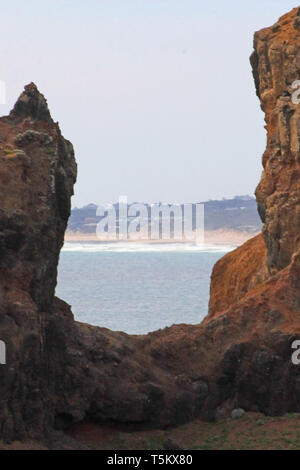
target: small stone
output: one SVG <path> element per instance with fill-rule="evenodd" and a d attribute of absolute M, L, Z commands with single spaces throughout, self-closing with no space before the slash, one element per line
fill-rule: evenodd
<path fill-rule="evenodd" d="M 297 16 L 295 19 L 294 24 L 293 23 L 294 28 L 298 31 L 300 31 L 300 17 Z"/>
<path fill-rule="evenodd" d="M 165 440 L 163 444 L 163 449 L 166 450 L 183 450 L 178 444 L 169 438 Z"/>
<path fill-rule="evenodd" d="M 109 349 L 105 351 L 104 357 L 103 359 L 105 363 L 110 363 L 119 364 L 121 361 L 121 359 L 117 352 L 111 349 Z"/>
<path fill-rule="evenodd" d="M 272 27 L 272 32 L 275 33 L 279 31 L 280 29 L 280 25 L 281 24 L 277 23 Z"/>
<path fill-rule="evenodd" d="M 233 419 L 237 419 L 242 417 L 245 413 L 245 411 L 241 408 L 237 408 L 239 409 L 234 409 L 231 414 L 231 418 Z"/>
<path fill-rule="evenodd" d="M 260 426 L 265 424 L 264 420 L 263 419 L 259 419 L 255 422 L 257 423 L 255 424 Z"/>

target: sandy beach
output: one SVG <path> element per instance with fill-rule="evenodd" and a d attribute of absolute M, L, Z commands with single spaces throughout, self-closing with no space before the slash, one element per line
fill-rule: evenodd
<path fill-rule="evenodd" d="M 205 231 L 204 240 L 205 244 L 237 246 L 241 245 L 249 239 L 258 234 L 256 233 L 244 232 L 222 229 L 218 230 L 212 231 Z M 102 242 L 106 241 L 113 242 L 118 242 L 118 240 L 101 238 L 98 238 L 95 233 L 89 233 L 75 232 L 67 231 L 65 237 L 65 241 L 72 242 Z M 151 243 L 178 243 L 180 242 L 185 243 L 185 241 L 177 240 L 125 240 L 125 242 L 132 243 L 130 242 Z M 190 239 L 186 242 L 190 243 Z"/>

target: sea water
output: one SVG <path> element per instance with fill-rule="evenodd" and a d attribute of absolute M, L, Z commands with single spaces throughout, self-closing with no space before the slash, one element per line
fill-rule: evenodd
<path fill-rule="evenodd" d="M 132 334 L 144 334 L 164 327 L 182 323 L 197 324 L 206 316 L 208 308 L 210 276 L 213 267 L 217 260 L 233 248 L 227 246 L 199 245 L 192 243 L 139 243 L 131 242 L 91 243 L 66 242 L 61 253 L 56 294 L 71 305 L 76 320 Z"/>

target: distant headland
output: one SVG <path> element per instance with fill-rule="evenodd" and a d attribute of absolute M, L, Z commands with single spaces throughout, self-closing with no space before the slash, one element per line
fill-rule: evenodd
<path fill-rule="evenodd" d="M 238 246 L 257 234 L 261 231 L 262 225 L 257 209 L 256 199 L 248 195 L 241 195 L 230 199 L 212 200 L 201 202 L 204 206 L 204 217 L 205 243 L 232 245 Z M 97 205 L 92 203 L 79 208 L 75 207 L 71 213 L 65 238 L 66 241 L 96 242 L 101 240 L 96 234 L 96 229 L 98 222 L 102 219 L 97 214 Z M 151 204 L 144 204 L 149 206 Z"/>

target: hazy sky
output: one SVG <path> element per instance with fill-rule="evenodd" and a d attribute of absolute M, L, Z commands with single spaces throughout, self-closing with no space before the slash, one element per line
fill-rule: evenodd
<path fill-rule="evenodd" d="M 263 116 L 256 96 L 248 58 L 251 52 L 254 31 L 273 24 L 283 14 L 299 4 L 294 0 L 211 0 L 206 2 L 199 0 L 9 0 L 1 4 L 1 79 L 7 83 L 7 105 L 0 105 L 0 113 L 7 114 L 26 83 L 34 81 L 47 99 L 53 118 L 59 121 L 63 134 L 74 144 L 79 170 L 72 206 L 91 203 L 114 202 L 120 195 L 127 195 L 130 201 L 145 201 L 188 202 L 253 193 L 261 172 L 261 155 L 265 146 L 265 136 Z"/>

